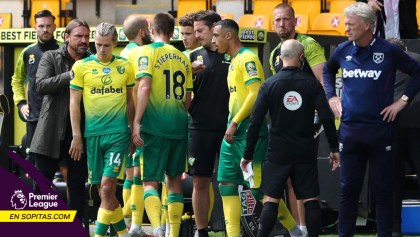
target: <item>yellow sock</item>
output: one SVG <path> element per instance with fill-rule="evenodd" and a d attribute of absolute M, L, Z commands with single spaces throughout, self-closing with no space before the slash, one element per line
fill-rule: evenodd
<path fill-rule="evenodd" d="M 114 210 L 111 220 L 111 223 L 118 234 L 118 236 L 122 236 L 125 234 L 127 234 L 127 231 L 123 216 L 123 212 L 122 211 L 121 206 L 120 206 Z"/>
<path fill-rule="evenodd" d="M 182 194 L 176 193 L 169 193 L 168 196 L 168 212 L 170 228 L 170 236 L 173 237 L 178 237 L 179 235 L 180 227 L 182 218 L 182 214 L 184 206 L 184 199 Z"/>
<path fill-rule="evenodd" d="M 163 182 L 162 189 L 162 193 L 161 198 L 162 204 L 161 221 L 161 226 L 165 226 L 167 222 L 168 217 L 169 219 L 168 212 L 168 198 L 166 185 Z"/>
<path fill-rule="evenodd" d="M 223 210 L 225 218 L 227 236 L 232 237 L 240 236 L 240 225 L 241 209 L 241 205 L 237 186 L 219 185 L 219 189 L 221 194 L 223 205 Z"/>
<path fill-rule="evenodd" d="M 214 192 L 212 183 L 210 181 L 209 192 L 209 196 L 210 200 L 209 200 L 210 202 L 208 216 L 208 217 L 209 222 L 212 214 L 212 213 L 214 205 Z"/>
<path fill-rule="evenodd" d="M 294 219 L 289 210 L 282 199 L 281 199 L 279 203 L 278 212 L 278 219 L 283 226 L 290 231 L 291 230 L 297 225 Z"/>
<path fill-rule="evenodd" d="M 111 222 L 111 221 L 113 214 L 114 211 L 103 209 L 105 208 L 99 208 L 97 216 L 96 228 L 95 233 L 95 237 L 105 236 Z"/>
<path fill-rule="evenodd" d="M 134 184 L 132 187 L 131 205 L 132 219 L 132 223 L 137 224 L 138 226 L 142 225 L 144 210 L 145 207 L 143 197 L 144 193 L 143 186 Z"/>
<path fill-rule="evenodd" d="M 161 200 L 160 200 L 158 192 L 155 190 L 149 190 L 145 192 L 144 193 L 144 202 L 146 211 L 149 219 L 153 228 L 160 226 L 161 208 Z"/>
<path fill-rule="evenodd" d="M 130 216 L 131 214 L 130 206 L 131 202 L 131 191 L 132 193 L 131 187 L 133 183 L 133 180 L 131 180 L 125 179 L 123 187 L 122 198 L 123 196 L 123 205 L 124 203 L 123 210 L 123 215 L 126 216 Z"/>

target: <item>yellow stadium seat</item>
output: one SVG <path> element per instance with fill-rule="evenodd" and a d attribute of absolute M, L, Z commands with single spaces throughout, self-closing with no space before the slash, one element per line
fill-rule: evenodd
<path fill-rule="evenodd" d="M 205 10 L 209 9 L 206 4 L 206 1 L 204 0 L 179 0 L 178 3 L 177 18 L 179 18 L 187 14 L 187 13 L 196 12 L 201 10 Z"/>
<path fill-rule="evenodd" d="M 0 13 L 0 28 L 12 28 L 12 14 L 10 13 Z"/>
<path fill-rule="evenodd" d="M 30 20 L 30 25 L 32 28 L 35 24 L 34 19 L 34 15 L 40 11 L 44 10 L 48 10 L 52 12 L 52 14 L 56 17 L 56 21 L 55 22 L 57 26 L 61 26 L 59 21 L 60 7 L 60 0 L 32 0 L 32 6 Z"/>
<path fill-rule="evenodd" d="M 313 34 L 332 35 L 344 36 L 346 35 L 345 30 L 344 18 L 344 14 L 340 13 L 324 13 L 320 14 L 315 18 L 313 23 L 307 33 L 309 34 Z"/>
<path fill-rule="evenodd" d="M 281 3 L 280 1 L 276 0 L 254 0 L 253 3 L 254 11 L 253 9 L 253 14 L 256 15 L 265 15 L 269 16 L 269 26 L 268 30 L 274 31 L 273 22 L 273 17 L 272 13 L 275 7 L 276 6 Z"/>
<path fill-rule="evenodd" d="M 308 14 L 296 14 L 295 16 L 297 23 L 295 29 L 298 33 L 302 33 L 303 34 L 307 33 L 308 29 L 309 29 Z"/>
<path fill-rule="evenodd" d="M 233 14 L 229 13 L 219 13 L 220 17 L 221 15 L 222 20 L 225 19 L 233 19 Z"/>
<path fill-rule="evenodd" d="M 238 25 L 241 27 L 244 27 L 259 28 L 268 30 L 270 24 L 269 17 L 265 15 L 260 15 L 246 14 L 242 16 L 241 16 L 238 21 Z"/>
<path fill-rule="evenodd" d="M 293 0 L 295 1 L 291 2 L 291 6 L 294 8 L 295 14 L 308 14 L 309 29 L 310 28 L 311 28 L 313 22 L 316 16 L 320 14 L 321 12 L 321 1 L 317 0 Z"/>
<path fill-rule="evenodd" d="M 332 13 L 343 13 L 345 8 L 352 4 L 356 2 L 355 0 L 330 0 L 330 7 L 329 12 Z"/>
<path fill-rule="evenodd" d="M 417 0 L 416 5 L 416 15 L 418 27 L 418 28 L 420 32 L 420 1 L 418 0 Z"/>

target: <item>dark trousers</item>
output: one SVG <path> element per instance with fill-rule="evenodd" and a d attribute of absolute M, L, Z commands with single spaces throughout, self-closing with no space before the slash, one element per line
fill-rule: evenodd
<path fill-rule="evenodd" d="M 396 154 L 396 158 L 394 161 L 394 166 L 395 170 L 394 173 L 395 177 L 394 194 L 394 213 L 393 232 L 401 232 L 401 208 L 404 191 L 403 189 L 404 185 L 404 178 L 405 172 L 404 168 L 405 160 L 414 166 L 413 167 L 417 175 L 417 181 L 420 188 L 420 143 L 419 145 L 420 137 L 420 128 L 398 128 L 396 134 L 396 146 L 397 150 Z"/>
<path fill-rule="evenodd" d="M 80 161 L 74 161 L 68 153 L 70 145 L 70 142 L 66 141 L 62 141 L 60 145 L 60 158 L 58 159 L 53 158 L 46 156 L 34 153 L 29 154 L 35 158 L 36 166 L 39 170 L 48 180 L 52 181 L 56 172 L 60 166 L 67 166 L 68 170 L 67 175 L 67 204 L 70 210 L 77 210 L 76 216 L 82 221 L 84 213 L 85 197 L 85 185 L 87 177 L 87 160 L 85 154 Z"/>
<path fill-rule="evenodd" d="M 369 163 L 369 178 L 373 185 L 373 191 L 376 202 L 377 232 L 379 237 L 387 236 L 391 236 L 392 230 L 392 216 L 393 170 L 393 164 L 395 152 L 395 148 L 394 144 L 395 134 L 393 125 L 357 127 L 342 123 L 339 130 L 341 171 L 340 176 L 340 193 L 339 224 L 338 231 L 340 236 L 353 236 L 357 217 L 358 207 L 358 203 L 368 161 Z"/>

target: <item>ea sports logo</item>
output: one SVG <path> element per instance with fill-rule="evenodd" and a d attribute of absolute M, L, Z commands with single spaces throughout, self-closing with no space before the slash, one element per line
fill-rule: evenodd
<path fill-rule="evenodd" d="M 11 196 L 11 200 L 10 200 L 12 207 L 13 207 L 17 210 L 20 210 L 25 208 L 27 203 L 27 200 L 25 196 L 21 190 L 15 190 L 13 195 Z"/>
<path fill-rule="evenodd" d="M 285 106 L 287 110 L 294 111 L 300 108 L 302 104 L 302 98 L 300 94 L 298 92 L 294 91 L 290 91 L 286 93 L 283 99 L 284 106 Z"/>

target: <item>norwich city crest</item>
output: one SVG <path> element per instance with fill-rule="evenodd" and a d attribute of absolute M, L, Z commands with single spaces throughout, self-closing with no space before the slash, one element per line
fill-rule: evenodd
<path fill-rule="evenodd" d="M 123 66 L 117 66 L 117 70 L 120 74 L 124 74 L 125 70 L 125 67 Z"/>

